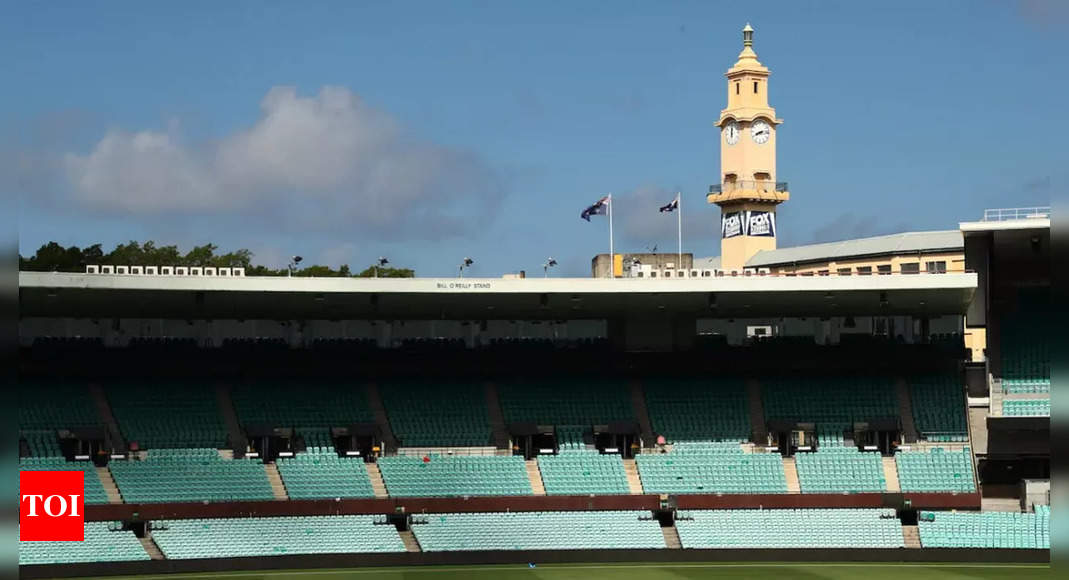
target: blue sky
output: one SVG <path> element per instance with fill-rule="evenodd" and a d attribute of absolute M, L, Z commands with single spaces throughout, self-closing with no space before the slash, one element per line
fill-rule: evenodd
<path fill-rule="evenodd" d="M 364 267 L 381 254 L 424 275 L 450 275 L 464 255 L 476 259 L 471 275 L 495 276 L 520 269 L 537 272 L 548 255 L 559 260 L 559 274 L 588 275 L 591 256 L 608 249 L 605 219 L 579 220 L 582 208 L 611 191 L 616 199 L 616 249 L 675 248 L 675 219 L 655 211 L 679 190 L 683 193 L 686 250 L 704 257 L 719 254 L 717 207 L 705 205 L 703 194 L 719 173 L 718 136 L 712 125 L 727 97 L 723 74 L 741 49 L 740 28 L 751 21 L 759 59 L 772 70 L 770 101 L 785 121 L 778 134 L 778 178 L 790 182 L 792 200 L 779 209 L 780 246 L 910 230 L 953 228 L 988 208 L 1044 204 L 1069 175 L 1064 107 L 1069 81 L 1064 73 L 1066 5 L 1058 0 L 984 1 L 933 2 L 329 2 L 35 3 L 13 4 L 0 28 L 11 49 L 0 56 L 10 84 L 0 95 L 0 191 L 19 200 L 19 244 L 24 255 L 48 240 L 81 245 L 151 239 L 184 247 L 212 241 L 227 249 L 250 248 L 261 262 L 279 266 L 293 253 L 313 262 Z"/>

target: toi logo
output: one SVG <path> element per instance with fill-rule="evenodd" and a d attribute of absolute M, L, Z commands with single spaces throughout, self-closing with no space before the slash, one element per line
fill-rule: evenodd
<path fill-rule="evenodd" d="M 84 477 L 82 471 L 20 471 L 20 541 L 84 541 Z"/>

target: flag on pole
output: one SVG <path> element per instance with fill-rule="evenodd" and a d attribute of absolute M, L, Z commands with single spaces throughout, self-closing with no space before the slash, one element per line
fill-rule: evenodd
<path fill-rule="evenodd" d="M 609 201 L 610 200 L 609 196 L 605 196 L 581 212 L 581 218 L 589 222 L 591 215 L 604 215 L 607 213 Z"/>
<path fill-rule="evenodd" d="M 675 211 L 679 206 L 679 198 L 677 198 L 665 205 L 660 207 L 658 211 L 662 213 Z"/>

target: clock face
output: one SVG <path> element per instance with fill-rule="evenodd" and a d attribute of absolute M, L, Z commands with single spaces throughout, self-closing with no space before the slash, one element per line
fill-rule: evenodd
<path fill-rule="evenodd" d="M 756 120 L 751 125 L 751 136 L 754 142 L 760 144 L 764 144 L 769 140 L 771 133 L 771 129 L 768 123 L 762 120 Z"/>
<path fill-rule="evenodd" d="M 734 145 L 738 142 L 740 134 L 739 128 L 737 122 L 731 121 L 724 125 L 723 133 L 724 133 L 726 143 L 729 145 Z"/>

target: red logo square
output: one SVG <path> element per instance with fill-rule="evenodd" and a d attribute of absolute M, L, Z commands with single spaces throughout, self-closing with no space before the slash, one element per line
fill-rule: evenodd
<path fill-rule="evenodd" d="M 84 541 L 84 474 L 80 471 L 20 471 L 20 541 Z"/>

